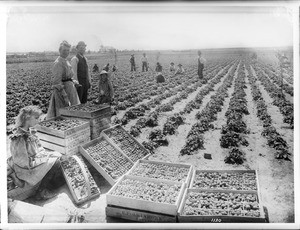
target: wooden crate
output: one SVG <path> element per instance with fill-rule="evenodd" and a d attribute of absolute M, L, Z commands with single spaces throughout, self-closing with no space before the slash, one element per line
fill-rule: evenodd
<path fill-rule="evenodd" d="M 60 109 L 60 114 L 66 116 L 70 117 L 87 118 L 93 118 L 105 115 L 106 114 L 111 114 L 111 108 L 110 106 L 106 104 L 98 105 L 93 105 L 94 108 L 92 110 L 88 111 L 84 111 L 84 107 L 88 106 L 90 105 L 84 104 L 80 104 L 78 105 L 74 105 L 69 107 L 63 108 Z"/>
<path fill-rule="evenodd" d="M 104 130 L 101 132 L 101 136 L 105 138 L 117 147 L 121 151 L 130 158 L 133 162 L 137 162 L 140 158 L 141 159 L 147 158 L 150 154 L 150 152 L 141 144 L 131 135 L 119 125 L 116 125 L 114 126 Z M 122 146 L 120 142 L 116 142 L 113 138 L 112 139 L 108 133 L 112 130 L 115 130 L 113 129 L 117 129 L 132 143 L 131 145 L 127 145 L 126 149 Z M 141 157 L 139 158 L 136 156 L 130 154 L 137 148 L 139 148 L 142 152 Z"/>
<path fill-rule="evenodd" d="M 193 173 L 190 185 L 189 187 L 192 188 L 197 188 L 199 187 L 195 187 L 194 184 L 194 183 L 196 176 L 196 174 L 200 172 L 207 173 L 223 173 L 240 174 L 249 173 L 253 173 L 255 174 L 256 190 L 260 191 L 259 190 L 258 175 L 258 174 L 256 170 L 195 170 Z M 198 189 L 220 189 L 231 190 L 233 189 L 227 188 L 217 187 L 219 188 L 200 188 Z M 246 191 L 251 189 L 234 189 L 237 190 L 246 190 Z M 221 182 L 220 179 L 219 181 Z M 245 184 L 247 184 L 246 182 Z"/>
<path fill-rule="evenodd" d="M 98 137 L 100 137 L 101 131 L 110 127 L 111 125 L 111 115 L 112 117 L 111 111 L 111 107 L 107 105 L 96 105 L 95 111 L 86 112 L 88 111 L 80 111 L 82 110 L 76 111 L 72 111 L 72 108 L 76 107 L 74 108 L 81 109 L 79 108 L 83 106 L 78 105 L 74 106 L 68 107 L 70 110 L 63 108 L 60 110 L 63 117 L 72 117 L 89 122 L 90 126 L 90 135 L 92 140 Z M 98 106 L 100 107 L 98 109 L 97 106 Z"/>
<path fill-rule="evenodd" d="M 99 137 L 79 147 L 79 151 L 100 174 L 112 185 L 114 185 L 121 176 L 117 178 L 114 178 L 111 176 L 109 174 L 102 166 L 98 164 L 94 158 L 87 152 L 87 148 L 91 146 L 93 146 L 102 141 L 104 141 L 111 146 L 111 148 L 116 152 L 107 156 L 106 159 L 107 160 L 115 164 L 117 164 L 118 167 L 127 172 L 128 171 L 120 162 L 120 157 L 123 157 L 124 160 L 127 160 L 131 167 L 133 166 L 133 162 L 117 148 L 108 141 L 103 137 Z M 114 154 L 120 156 L 115 158 Z"/>
<path fill-rule="evenodd" d="M 57 117 L 42 122 L 36 125 L 37 132 L 37 136 L 38 136 L 43 147 L 47 149 L 57 151 L 63 154 L 72 155 L 78 153 L 78 146 L 82 144 L 86 143 L 90 141 L 90 128 L 88 122 L 83 122 L 83 124 L 73 128 L 64 131 L 52 129 L 51 128 L 42 126 L 42 123 L 59 119 L 63 119 L 67 120 L 71 118 L 62 117 Z"/>
<path fill-rule="evenodd" d="M 143 210 L 130 209 L 122 207 L 108 205 L 106 208 L 106 216 L 109 217 L 119 218 L 136 222 L 151 223 L 174 223 L 178 220 L 176 215 L 166 215 L 159 213 L 143 211 Z"/>
<path fill-rule="evenodd" d="M 142 159 L 140 160 L 138 160 L 132 168 L 127 174 L 127 175 L 140 176 L 142 175 L 133 175 L 133 172 L 138 168 L 141 163 L 158 165 L 164 165 L 174 167 L 182 168 L 186 168 L 188 171 L 187 175 L 184 181 L 181 181 L 184 182 L 186 185 L 186 187 L 189 187 L 189 184 L 191 180 L 194 170 L 192 165 L 188 164 L 177 163 L 173 163 L 160 161 L 154 161 Z M 162 179 L 179 182 L 181 183 L 182 182 L 171 179 L 159 178 L 154 177 L 154 175 L 150 175 L 148 176 L 144 176 L 150 178 Z M 159 172 L 158 173 L 159 175 L 163 175 Z"/>
<path fill-rule="evenodd" d="M 185 190 L 180 206 L 178 213 L 178 221 L 181 222 L 200 222 L 219 223 L 223 222 L 228 223 L 242 223 L 246 222 L 257 223 L 262 223 L 266 222 L 266 218 L 265 213 L 263 207 L 261 203 L 261 198 L 259 194 L 255 191 L 244 191 L 222 190 L 217 190 L 199 189 L 195 189 L 189 188 Z M 257 196 L 259 207 L 260 216 L 258 217 L 237 216 L 227 215 L 184 215 L 183 213 L 186 202 L 187 197 L 190 192 L 200 192 L 227 193 L 248 194 L 253 194 Z"/>
<path fill-rule="evenodd" d="M 143 211 L 159 213 L 169 215 L 176 215 L 183 195 L 185 187 L 185 183 L 181 183 L 165 180 L 161 180 L 149 178 L 137 177 L 128 175 L 124 175 L 110 190 L 106 195 L 107 206 L 115 206 L 122 207 L 132 209 L 142 210 Z M 169 204 L 143 200 L 135 199 L 131 198 L 112 195 L 113 192 L 121 182 L 126 179 L 131 179 L 144 182 L 162 183 L 170 185 L 178 185 L 181 187 L 177 198 L 175 204 Z"/>
<path fill-rule="evenodd" d="M 62 161 L 61 166 L 63 173 L 64 177 L 66 181 L 70 191 L 75 203 L 78 205 L 83 203 L 87 201 L 100 196 L 100 190 L 98 187 L 96 188 L 97 192 L 94 194 L 91 193 L 91 190 L 90 179 L 92 180 L 93 184 L 97 186 L 96 183 L 87 168 L 87 167 L 81 158 L 73 154 L 69 159 L 65 160 L 66 161 L 70 160 L 70 158 L 73 158 L 75 161 L 78 167 L 80 167 L 82 173 L 85 180 L 85 184 L 87 188 L 87 196 L 83 198 L 79 199 L 72 185 L 71 179 L 67 174 L 64 167 L 63 168 L 63 163 Z"/>

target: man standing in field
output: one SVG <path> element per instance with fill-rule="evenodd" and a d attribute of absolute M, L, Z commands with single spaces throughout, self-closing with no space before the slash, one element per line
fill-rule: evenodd
<path fill-rule="evenodd" d="M 141 58 L 142 64 L 142 72 L 144 72 L 145 68 L 147 72 L 148 70 L 148 61 L 146 55 L 146 53 L 143 53 L 143 57 Z"/>
<path fill-rule="evenodd" d="M 206 64 L 206 60 L 201 56 L 201 52 L 199 49 L 198 54 L 198 60 L 197 58 L 198 62 L 198 75 L 200 79 L 203 79 L 203 73 L 204 65 Z"/>
<path fill-rule="evenodd" d="M 77 55 L 75 56 L 71 59 L 71 63 L 74 73 L 74 78 L 78 81 L 81 86 L 77 88 L 77 92 L 81 103 L 83 104 L 87 102 L 88 92 L 88 90 L 91 86 L 91 79 L 89 71 L 86 57 L 84 56 L 86 49 L 86 45 L 83 41 L 79 41 L 76 47 L 77 51 Z"/>
<path fill-rule="evenodd" d="M 131 72 L 134 71 L 136 71 L 135 60 L 134 54 L 132 54 L 130 60 L 131 68 Z"/>

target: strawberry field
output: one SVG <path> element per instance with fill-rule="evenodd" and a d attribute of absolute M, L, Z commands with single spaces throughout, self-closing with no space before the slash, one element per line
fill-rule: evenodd
<path fill-rule="evenodd" d="M 119 53 L 117 60 L 111 55 L 88 56 L 90 68 L 96 63 L 101 67 L 107 63 L 114 64 L 119 68 L 112 76 L 112 80 L 115 92 L 115 100 L 112 105 L 115 111 L 112 120 L 112 124 L 119 124 L 130 133 L 152 153 L 149 160 L 160 160 L 177 163 L 188 163 L 194 165 L 196 169 L 203 170 L 209 169 L 214 170 L 248 169 L 257 170 L 262 202 L 268 209 L 270 222 L 294 222 L 294 137 L 293 74 L 290 70 L 281 76 L 276 65 L 276 57 L 274 52 L 270 50 L 257 52 L 259 57 L 255 63 L 251 58 L 250 51 L 239 49 L 213 50 L 203 51 L 203 55 L 207 60 L 207 65 L 204 71 L 204 79 L 199 80 L 197 73 L 197 60 L 196 52 L 173 52 L 161 51 L 159 56 L 156 52 L 150 52 L 148 56 L 150 67 L 149 72 L 141 72 L 141 63 L 139 62 L 142 52 L 135 54 L 138 67 L 136 72 L 130 72 L 129 53 Z M 46 114 L 51 94 L 51 68 L 52 62 L 38 62 L 36 63 L 21 63 L 7 64 L 7 130 L 9 131 L 20 108 L 30 104 L 38 105 Z M 183 75 L 175 75 L 168 73 L 169 62 L 181 63 L 186 71 Z M 89 93 L 89 100 L 92 104 L 97 98 L 97 75 L 92 72 L 92 87 Z M 155 64 L 158 60 L 163 66 L 164 83 L 157 84 L 155 78 Z M 211 154 L 211 159 L 204 158 L 204 154 Z"/>

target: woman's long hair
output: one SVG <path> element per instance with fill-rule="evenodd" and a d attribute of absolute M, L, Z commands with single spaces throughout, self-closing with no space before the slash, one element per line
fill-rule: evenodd
<path fill-rule="evenodd" d="M 27 106 L 21 109 L 18 115 L 15 120 L 15 128 L 22 127 L 25 125 L 26 120 L 33 116 L 39 116 L 43 113 L 42 112 L 37 106 L 30 105 L 32 106 Z"/>

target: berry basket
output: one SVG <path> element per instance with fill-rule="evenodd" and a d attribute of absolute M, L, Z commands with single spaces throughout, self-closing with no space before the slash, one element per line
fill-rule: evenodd
<path fill-rule="evenodd" d="M 97 185 L 89 171 L 86 165 L 85 165 L 81 156 L 73 155 L 68 158 L 67 160 L 61 161 L 61 167 L 66 181 L 75 203 L 78 205 L 97 197 L 100 195 L 100 190 Z"/>

